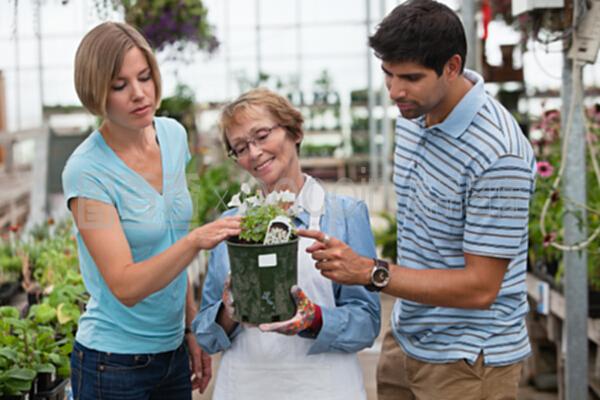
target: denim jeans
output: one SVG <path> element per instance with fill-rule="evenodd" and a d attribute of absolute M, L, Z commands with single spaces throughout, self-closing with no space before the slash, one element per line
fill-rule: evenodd
<path fill-rule="evenodd" d="M 155 354 L 118 354 L 101 352 L 84 347 L 80 343 L 75 342 L 71 358 L 71 381 L 74 400 L 155 400 L 191 400 L 191 375 L 187 347 L 183 344 L 173 351 Z"/>

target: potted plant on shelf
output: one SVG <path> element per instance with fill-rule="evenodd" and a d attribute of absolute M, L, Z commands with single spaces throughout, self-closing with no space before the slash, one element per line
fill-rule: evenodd
<path fill-rule="evenodd" d="M 538 163 L 537 168 L 538 176 L 535 193 L 531 204 L 529 228 L 530 239 L 529 262 L 532 272 L 550 283 L 556 289 L 562 292 L 562 281 L 564 274 L 563 248 L 564 234 L 562 223 L 566 202 L 573 202 L 553 185 L 563 163 L 560 135 L 561 120 L 560 111 L 550 110 L 544 113 L 538 123 L 532 125 L 530 137 Z M 585 246 L 588 256 L 589 316 L 600 317 L 600 226 L 600 170 L 598 148 L 600 141 L 600 104 L 587 110 L 587 137 L 588 153 L 586 157 L 586 172 L 587 200 L 586 204 L 576 204 L 577 210 L 586 210 L 589 230 Z"/>
<path fill-rule="evenodd" d="M 0 240 L 0 304 L 8 304 L 19 288 L 19 282 L 21 275 L 21 261 L 17 254 L 13 241 L 7 243 Z"/>
<path fill-rule="evenodd" d="M 291 219 L 297 212 L 292 206 L 296 196 L 290 192 L 273 192 L 265 197 L 259 190 L 254 195 L 248 184 L 243 184 L 240 192 L 227 204 L 231 207 L 238 207 L 238 214 L 242 216 L 241 231 L 240 235 L 227 241 L 227 245 L 231 272 L 231 290 L 236 303 L 235 317 L 238 321 L 256 324 L 290 319 L 295 314 L 295 303 L 290 293 L 290 288 L 297 283 L 297 263 L 298 241 Z"/>
<path fill-rule="evenodd" d="M 22 340 L 18 336 L 19 313 L 15 307 L 8 306 L 0 307 L 0 396 L 4 399 L 24 399 L 28 396 L 37 373 L 36 369 L 28 359 L 28 351 L 26 351 L 26 342 Z"/>

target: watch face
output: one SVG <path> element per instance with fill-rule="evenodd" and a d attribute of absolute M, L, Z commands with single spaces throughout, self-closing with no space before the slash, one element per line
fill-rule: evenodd
<path fill-rule="evenodd" d="M 383 286 L 387 285 L 389 278 L 389 272 L 387 269 L 383 268 L 377 268 L 373 273 L 372 277 L 373 283 L 374 285 L 382 287 Z"/>

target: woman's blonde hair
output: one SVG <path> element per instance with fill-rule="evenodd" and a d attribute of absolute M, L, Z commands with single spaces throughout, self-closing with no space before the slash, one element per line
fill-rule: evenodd
<path fill-rule="evenodd" d="M 75 59 L 75 71 L 74 78 L 76 91 L 81 102 L 92 114 L 104 117 L 106 113 L 106 106 L 108 94 L 112 80 L 116 78 L 122 65 L 126 52 L 133 48 L 139 48 L 144 55 L 148 64 L 155 87 L 156 107 L 160 105 L 161 91 L 161 78 L 156 59 L 149 44 L 142 34 L 133 27 L 125 23 L 113 22 L 104 22 L 94 28 L 85 35 L 78 48 Z"/>
<path fill-rule="evenodd" d="M 302 125 L 304 121 L 302 114 L 292 105 L 288 99 L 276 93 L 264 88 L 255 88 L 241 95 L 235 100 L 227 104 L 222 111 L 220 119 L 220 127 L 221 137 L 225 147 L 226 152 L 230 154 L 232 150 L 231 146 L 227 138 L 227 134 L 232 126 L 236 125 L 239 118 L 252 115 L 252 107 L 263 107 L 277 120 L 276 122 L 286 129 L 287 133 L 295 139 L 303 139 L 303 130 Z M 299 142 L 296 147 L 299 153 Z"/>

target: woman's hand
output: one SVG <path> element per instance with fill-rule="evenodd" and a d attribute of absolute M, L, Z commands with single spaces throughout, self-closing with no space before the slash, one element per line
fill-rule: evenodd
<path fill-rule="evenodd" d="M 192 391 L 198 389 L 200 393 L 204 393 L 212 377 L 212 361 L 210 355 L 203 351 L 198 344 L 195 337 L 191 332 L 185 335 L 189 351 L 190 363 L 190 367 L 192 375 Z"/>
<path fill-rule="evenodd" d="M 315 319 L 318 306 L 313 303 L 306 295 L 301 288 L 295 285 L 291 289 L 291 293 L 296 303 L 296 313 L 292 318 L 286 321 L 271 323 L 264 323 L 259 325 L 259 329 L 264 332 L 276 332 L 288 335 L 295 335 L 311 327 Z"/>
<path fill-rule="evenodd" d="M 190 237 L 195 246 L 199 249 L 210 250 L 222 241 L 230 237 L 239 235 L 241 230 L 240 228 L 241 218 L 240 216 L 233 216 L 231 217 L 225 217 L 197 228 L 190 232 Z"/>
<path fill-rule="evenodd" d="M 235 308 L 233 297 L 231 290 L 231 275 L 229 275 L 226 280 L 224 284 L 223 292 L 222 297 L 222 307 L 217 317 L 217 323 L 221 325 L 228 335 L 234 330 L 238 323 L 238 322 L 234 320 Z"/>
<path fill-rule="evenodd" d="M 231 275 L 229 274 L 225 282 L 223 290 L 222 301 L 227 318 L 228 318 L 234 321 L 235 307 L 232 293 L 231 288 Z"/>

